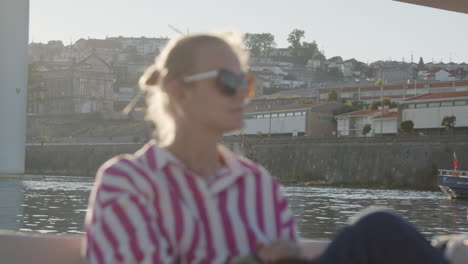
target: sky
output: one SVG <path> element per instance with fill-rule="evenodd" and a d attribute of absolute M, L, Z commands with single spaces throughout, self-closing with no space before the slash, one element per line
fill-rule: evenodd
<path fill-rule="evenodd" d="M 46 42 L 50 40 L 61 40 L 67 45 L 81 38 L 102 38 L 119 36 L 134 37 L 174 37 L 179 34 L 169 27 L 169 24 L 183 31 L 196 32 L 214 32 L 235 30 L 241 33 L 259 33 L 268 32 L 274 35 L 278 47 L 288 47 L 287 36 L 294 29 L 305 30 L 305 41 L 316 41 L 326 57 L 341 56 L 345 59 L 353 58 L 369 63 L 378 60 L 393 60 L 410 62 L 413 54 L 413 61 L 418 62 L 420 56 L 427 62 L 468 62 L 468 15 L 459 13 L 387 0 L 290 0 L 286 1 L 272 0 L 172 0 L 168 1 L 146 0 L 30 0 L 30 42 Z"/>

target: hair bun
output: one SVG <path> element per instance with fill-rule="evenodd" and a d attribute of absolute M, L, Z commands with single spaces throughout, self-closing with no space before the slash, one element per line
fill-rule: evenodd
<path fill-rule="evenodd" d="M 157 85 L 158 82 L 160 77 L 160 71 L 156 69 L 152 69 L 152 71 L 147 75 L 150 76 L 146 79 L 145 84 L 147 86 L 152 86 Z"/>

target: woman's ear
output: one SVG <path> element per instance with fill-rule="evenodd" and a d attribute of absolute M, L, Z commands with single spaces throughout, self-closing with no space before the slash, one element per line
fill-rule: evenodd
<path fill-rule="evenodd" d="M 187 84 L 184 83 L 178 80 L 173 80 L 166 84 L 166 91 L 171 98 L 173 100 L 179 105 L 183 104 L 185 101 L 187 97 L 187 93 L 188 89 L 186 88 Z"/>

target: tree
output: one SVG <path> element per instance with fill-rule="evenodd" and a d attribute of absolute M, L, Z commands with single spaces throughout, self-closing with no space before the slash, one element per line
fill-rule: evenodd
<path fill-rule="evenodd" d="M 299 56 L 300 49 L 302 48 L 301 42 L 305 35 L 305 31 L 297 29 L 295 29 L 288 35 L 288 39 L 287 39 L 290 44 L 290 50 L 291 48 L 294 56 Z"/>
<path fill-rule="evenodd" d="M 329 102 L 333 101 L 337 101 L 338 99 L 338 95 L 336 91 L 337 90 L 330 90 L 328 94 L 328 96 L 327 101 Z"/>
<path fill-rule="evenodd" d="M 377 110 L 382 104 L 382 102 L 384 106 L 389 106 L 389 108 L 394 108 L 398 107 L 398 104 L 395 102 L 394 102 L 387 98 L 384 98 L 380 100 L 376 100 L 371 103 L 369 107 L 372 110 Z"/>
<path fill-rule="evenodd" d="M 422 57 L 420 57 L 418 64 L 418 69 L 423 69 L 425 66 L 424 62 Z"/>
<path fill-rule="evenodd" d="M 269 56 L 272 50 L 276 45 L 276 43 L 274 37 L 271 33 L 262 33 L 260 34 L 259 35 L 260 42 L 261 44 L 261 52 L 262 52 L 264 56 Z"/>
<path fill-rule="evenodd" d="M 409 133 L 413 131 L 414 126 L 414 122 L 411 120 L 405 120 L 407 121 L 402 121 L 400 124 L 400 128 L 403 133 Z"/>
<path fill-rule="evenodd" d="M 302 47 L 300 53 L 300 55 L 307 58 L 307 60 L 314 57 L 315 55 L 320 53 L 318 49 L 318 46 L 316 42 L 314 41 L 312 42 L 304 42 L 302 43 Z"/>
<path fill-rule="evenodd" d="M 244 43 L 247 49 L 249 49 L 250 53 L 254 56 L 258 56 L 262 55 L 265 56 L 269 56 L 271 52 L 271 51 L 276 45 L 276 41 L 275 43 L 274 36 L 270 33 L 246 33 L 244 36 Z"/>
<path fill-rule="evenodd" d="M 452 116 L 454 115 L 450 116 L 444 116 L 443 120 L 441 121 L 441 125 L 445 127 L 447 131 L 448 130 L 452 130 L 455 126 L 456 122 L 456 116 Z"/>
<path fill-rule="evenodd" d="M 244 44 L 246 48 L 250 51 L 251 55 L 256 56 L 258 56 L 260 53 L 261 48 L 258 40 L 258 36 L 256 34 L 246 33 L 244 36 Z"/>
<path fill-rule="evenodd" d="M 377 80 L 374 84 L 374 86 L 380 86 L 384 84 L 383 80 L 381 79 Z"/>
<path fill-rule="evenodd" d="M 372 128 L 371 124 L 365 124 L 363 127 L 362 131 L 362 135 L 366 136 L 371 130 Z"/>

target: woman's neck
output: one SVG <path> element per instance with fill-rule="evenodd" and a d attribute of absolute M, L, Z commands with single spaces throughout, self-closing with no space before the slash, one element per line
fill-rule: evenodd
<path fill-rule="evenodd" d="M 204 131 L 198 130 L 193 127 L 190 129 L 178 129 L 172 142 L 162 148 L 167 149 L 183 162 L 186 166 L 195 172 L 201 177 L 205 179 L 208 179 L 215 174 L 216 170 L 220 167 L 220 161 L 217 150 L 217 144 L 220 136 L 213 133 L 211 134 Z"/>

